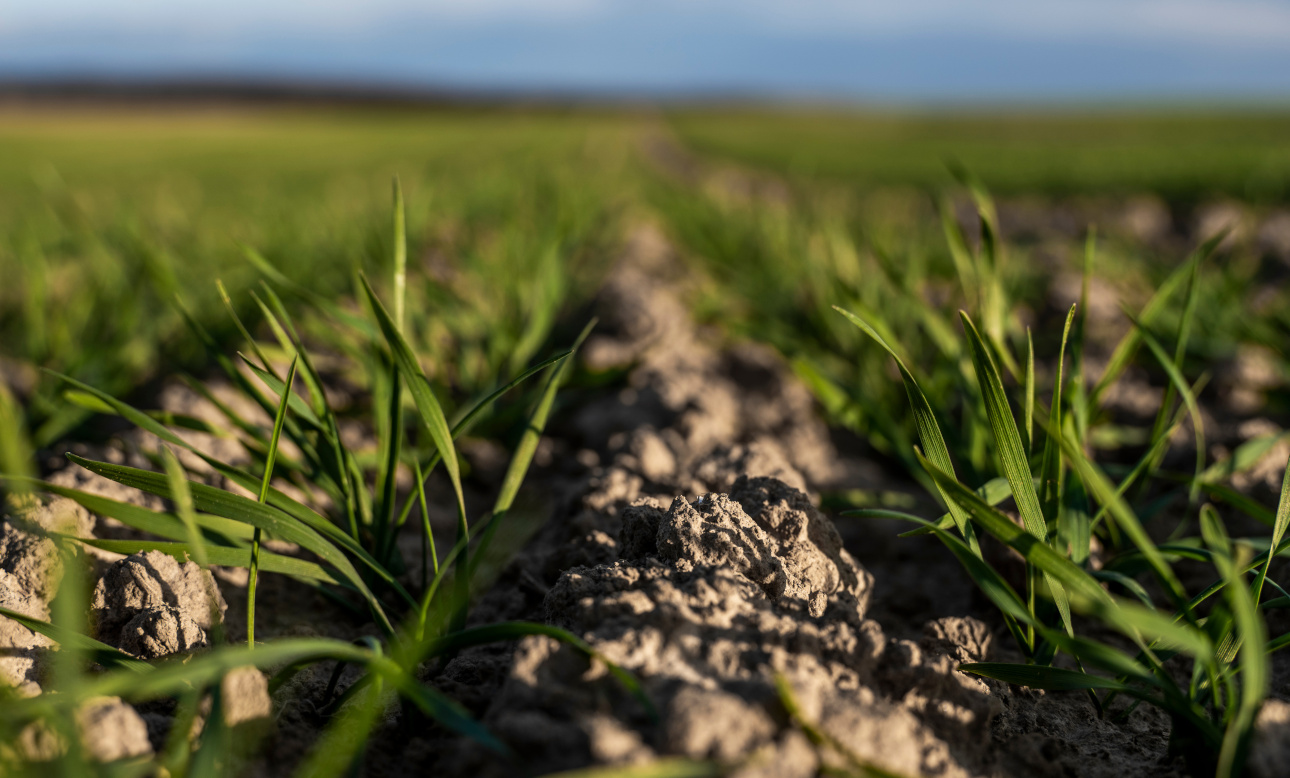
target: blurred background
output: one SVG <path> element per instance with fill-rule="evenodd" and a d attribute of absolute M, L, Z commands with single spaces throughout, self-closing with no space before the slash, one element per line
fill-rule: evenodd
<path fill-rule="evenodd" d="M 732 337 L 762 339 L 796 361 L 837 419 L 891 444 L 846 394 L 887 389 L 853 373 L 856 337 L 828 306 L 877 307 L 933 360 L 944 341 L 916 308 L 960 306 L 942 215 L 970 224 L 974 209 L 962 181 L 977 180 L 998 199 L 999 227 L 1011 249 L 1000 280 L 1018 306 L 1013 334 L 1070 302 L 1091 226 L 1098 227 L 1099 267 L 1121 300 L 1140 303 L 1201 240 L 1230 228 L 1189 353 L 1200 359 L 1234 359 L 1240 346 L 1281 356 L 1286 317 L 1281 292 L 1290 252 L 1290 2 L 1263 0 L 908 1 L 774 0 L 452 0 L 448 2 L 247 0 L 206 3 L 153 0 L 0 0 L 0 322 L 0 371 L 43 447 L 73 432 L 88 418 L 39 368 L 65 372 L 116 394 L 149 393 L 175 370 L 207 370 L 211 346 L 229 351 L 241 341 L 214 283 L 222 279 L 235 310 L 258 321 L 250 290 L 272 266 L 278 287 L 348 300 L 357 269 L 385 279 L 391 259 L 389 181 L 398 174 L 407 193 L 415 339 L 446 395 L 468 397 L 547 352 L 597 285 L 626 239 L 646 225 L 665 238 L 696 275 L 694 309 Z"/>

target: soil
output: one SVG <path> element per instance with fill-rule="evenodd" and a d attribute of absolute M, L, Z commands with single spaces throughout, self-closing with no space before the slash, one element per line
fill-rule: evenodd
<path fill-rule="evenodd" d="M 936 510 L 917 486 L 820 421 L 809 393 L 778 355 L 761 345 L 723 343 L 694 325 L 685 306 L 679 264 L 659 231 L 644 227 L 633 236 L 595 303 L 602 322 L 583 353 L 588 370 L 623 376 L 611 390 L 586 395 L 552 426 L 531 480 L 552 505 L 548 519 L 471 608 L 473 624 L 523 618 L 569 629 L 640 680 L 654 709 L 647 708 L 598 663 L 545 636 L 461 651 L 448 662 L 423 667 L 423 679 L 463 704 L 517 755 L 512 762 L 392 705 L 368 748 L 365 771 L 371 775 L 513 776 L 595 765 L 631 765 L 669 756 L 719 760 L 736 776 L 808 776 L 859 762 L 908 776 L 1186 776 L 1186 764 L 1167 753 L 1169 720 L 1148 706 L 1101 719 L 1081 694 L 1037 692 L 961 673 L 959 663 L 1016 659 L 994 611 L 935 539 L 896 539 L 901 527 L 876 521 L 833 520 L 819 508 L 822 491 L 859 487 L 906 493 L 924 516 Z M 216 569 L 215 577 L 156 552 L 123 558 L 96 552 L 92 613 L 98 638 L 146 660 L 200 649 L 220 630 L 234 640 L 243 617 L 245 572 Z M 222 695 L 227 723 L 273 730 L 249 772 L 280 775 L 299 762 L 328 720 L 322 697 L 331 668 L 319 666 L 297 676 L 270 700 L 263 674 L 244 668 L 226 678 Z M 0 538 L 0 605 L 45 619 L 60 576 L 50 531 L 120 537 L 130 534 L 62 499 L 11 510 Z M 164 744 L 174 711 L 111 699 L 88 704 L 79 719 L 88 751 L 101 759 L 147 753 Z M 264 636 L 322 634 L 351 639 L 375 632 L 328 602 L 277 577 L 265 576 L 259 594 Z M 12 621 L 0 619 L 0 671 L 21 695 L 39 694 L 49 642 Z M 1276 698 L 1264 707 L 1249 768 L 1256 775 L 1278 775 L 1290 740 L 1290 704 Z M 53 478 L 123 499 L 138 494 L 67 469 Z M 1273 696 L 1290 699 L 1286 668 L 1279 668 Z M 29 733 L 28 753 L 50 753 L 38 733 Z M 824 732 L 834 745 L 817 746 L 802 723 Z M 482 474 L 488 472 L 489 447 L 474 446 Z M 795 720 L 778 685 L 783 683 L 800 712 Z M 1139 218 L 1149 231 L 1159 214 Z"/>

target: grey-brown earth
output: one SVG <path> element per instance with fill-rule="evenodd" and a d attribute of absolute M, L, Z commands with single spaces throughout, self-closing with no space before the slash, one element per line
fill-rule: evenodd
<path fill-rule="evenodd" d="M 776 354 L 752 343 L 719 346 L 688 317 L 670 247 L 655 230 L 635 234 L 597 301 L 602 324 L 583 352 L 588 369 L 624 371 L 624 381 L 612 393 L 589 396 L 553 428 L 544 446 L 551 463 L 536 475 L 555 505 L 549 519 L 472 608 L 472 623 L 525 618 L 564 627 L 639 678 L 655 710 L 647 709 L 596 662 L 545 636 L 462 651 L 445 664 L 423 667 L 423 679 L 461 702 L 517 754 L 509 762 L 392 704 L 368 751 L 366 773 L 376 775 L 511 776 L 598 764 L 631 765 L 670 755 L 718 760 L 737 776 L 813 776 L 825 768 L 870 764 L 908 776 L 1185 775 L 1185 764 L 1166 755 L 1168 720 L 1145 706 L 1120 721 L 1100 718 L 1082 695 L 1040 693 L 963 674 L 959 663 L 1014 658 L 993 613 L 952 559 L 928 538 L 895 540 L 892 525 L 832 520 L 818 508 L 821 490 L 877 487 L 916 495 L 915 487 L 834 437 L 816 415 L 811 397 Z M 223 622 L 232 639 L 241 617 L 246 575 L 219 569 L 213 578 L 156 552 L 118 559 L 101 552 L 78 557 L 95 563 L 91 613 L 99 638 L 147 660 L 203 648 Z M 0 538 L 0 606 L 45 619 L 60 577 L 51 532 L 122 534 L 64 499 L 11 510 Z M 299 675 L 270 701 L 263 674 L 244 668 L 224 681 L 224 715 L 230 724 L 276 721 L 276 728 L 247 771 L 276 776 L 297 763 L 327 720 L 322 693 L 329 666 Z M 116 699 L 88 703 L 78 718 L 88 752 L 103 760 L 150 752 L 166 741 L 174 710 L 158 703 L 134 707 Z M 353 639 L 372 626 L 348 623 L 321 601 L 265 577 L 266 634 L 332 634 Z M 0 672 L 23 694 L 39 694 L 50 643 L 14 622 L 0 618 Z M 1277 698 L 1264 707 L 1250 767 L 1256 775 L 1277 775 L 1285 757 L 1289 705 Z M 123 499 L 140 496 L 70 468 L 53 478 Z M 35 757 L 60 747 L 34 730 L 19 745 Z M 802 723 L 827 735 L 832 745 L 813 744 Z M 791 717 L 782 687 L 798 707 L 800 719 Z M 1289 689 L 1281 672 L 1274 695 Z"/>

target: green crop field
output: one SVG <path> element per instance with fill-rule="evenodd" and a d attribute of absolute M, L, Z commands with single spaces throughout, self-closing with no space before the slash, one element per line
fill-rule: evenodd
<path fill-rule="evenodd" d="M 578 362 L 595 296 L 634 233 L 647 224 L 674 248 L 686 306 L 716 343 L 763 343 L 786 360 L 829 425 L 898 476 L 889 491 L 834 488 L 822 501 L 866 520 L 901 521 L 947 546 L 990 606 L 1014 662 L 968 662 L 962 671 L 1026 687 L 1083 693 L 1099 716 L 1113 721 L 1127 698 L 1164 712 L 1172 751 L 1193 774 L 1239 775 L 1265 698 L 1287 693 L 1272 681 L 1287 644 L 1282 554 L 1290 549 L 1290 483 L 1261 491 L 1242 478 L 1285 443 L 1290 414 L 1290 112 L 1268 111 L 910 113 L 814 110 L 332 109 L 8 107 L 0 111 L 0 444 L 10 513 L 29 511 L 36 493 L 66 497 L 136 533 L 110 540 L 49 536 L 68 560 L 82 544 L 125 554 L 155 549 L 202 565 L 249 570 L 235 641 L 211 625 L 212 649 L 152 662 L 89 635 L 86 566 L 70 563 L 45 620 L 0 602 L 0 613 L 59 646 L 37 697 L 0 690 L 0 772 L 101 769 L 110 775 L 235 775 L 255 751 L 211 709 L 230 670 L 250 664 L 272 672 L 271 692 L 318 663 L 358 675 L 319 719 L 317 743 L 292 766 L 309 775 L 359 774 L 368 737 L 397 709 L 512 759 L 512 748 L 424 675 L 470 647 L 544 634 L 601 663 L 655 717 L 641 680 L 576 634 L 541 622 L 480 623 L 472 609 L 546 434 L 590 398 L 623 388 L 623 375 Z M 153 755 L 90 765 L 77 745 L 78 705 L 101 696 L 165 702 L 176 723 Z M 365 632 L 353 640 L 256 634 L 257 576 L 283 575 L 340 603 Z M 45 481 L 51 455 L 137 427 L 162 444 L 125 463 L 74 457 L 87 471 L 162 499 L 131 505 Z M 889 775 L 829 739 L 784 690 L 779 704 L 815 747 L 843 753 L 838 773 Z M 152 411 L 162 385 L 180 379 L 219 407 L 220 421 Z M 717 775 L 743 766 L 713 756 L 595 775 Z M 507 456 L 486 497 L 458 451 L 481 440 Z M 245 458 L 223 462 L 189 442 L 192 431 L 236 441 Z M 900 512 L 915 487 L 939 508 L 928 516 Z M 431 529 L 431 507 L 451 514 L 451 534 Z M 1011 578 L 989 545 L 1009 551 L 1020 572 Z M 400 538 L 421 544 L 413 567 Z M 22 742 L 57 742 L 35 756 Z"/>

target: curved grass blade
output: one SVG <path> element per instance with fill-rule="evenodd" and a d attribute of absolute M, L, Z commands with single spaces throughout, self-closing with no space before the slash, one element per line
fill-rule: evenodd
<path fill-rule="evenodd" d="M 93 656 L 95 661 L 107 667 L 117 667 L 137 674 L 146 673 L 153 669 L 151 665 L 113 647 L 73 630 L 19 613 L 0 606 L 0 617 L 8 618 L 62 646 L 74 647 Z"/>
<path fill-rule="evenodd" d="M 93 513 L 120 521 L 130 527 L 171 540 L 184 540 L 189 538 L 188 530 L 182 520 L 173 515 L 106 498 L 93 494 L 33 479 L 19 479 L 11 477 L 0 477 L 0 481 L 6 484 L 25 483 L 31 488 L 72 499 Z M 203 536 L 212 542 L 234 547 L 251 538 L 253 530 L 244 524 L 222 517 L 205 514 L 195 514 L 194 519 L 203 532 Z"/>
<path fill-rule="evenodd" d="M 259 504 L 266 504 L 282 431 L 293 390 L 293 386 L 299 360 L 298 355 L 293 358 L 289 368 L 277 411 L 266 459 L 265 468 L 258 500 Z M 256 526 L 252 540 L 247 593 L 247 647 L 255 647 L 254 632 L 256 592 L 257 588 L 262 537 L 262 529 Z"/>
<path fill-rule="evenodd" d="M 475 419 L 499 398 L 525 381 L 543 370 L 568 358 L 573 352 L 566 351 L 555 355 L 530 368 L 503 386 L 495 390 L 476 403 L 453 424 L 451 433 L 454 440 L 469 430 Z M 422 468 L 421 485 L 426 486 L 430 475 L 441 459 L 441 455 L 437 449 Z M 412 507 L 412 502 L 410 499 L 405 505 L 397 523 L 400 527 L 405 523 Z"/>
<path fill-rule="evenodd" d="M 1031 331 L 1028 326 L 1026 330 L 1027 342 L 1027 356 L 1025 372 L 1025 399 L 1023 415 L 1025 430 L 1027 455 L 1034 452 L 1034 437 L 1033 422 L 1035 402 L 1035 378 L 1034 347 Z M 1055 401 L 1055 406 L 1060 407 L 1059 402 Z"/>
<path fill-rule="evenodd" d="M 1011 486 L 1014 500 L 1027 530 L 1039 541 L 1047 542 L 1048 530 L 1025 450 L 999 373 L 978 331 L 966 312 L 959 311 L 967 335 L 972 359 L 991 428 L 1005 476 Z M 1068 634 L 1074 634 L 1066 595 L 1062 585 L 1049 574 L 1044 575 Z"/>
<path fill-rule="evenodd" d="M 979 496 L 990 505 L 996 506 L 1011 496 L 1011 488 L 1006 478 L 997 477 L 988 481 L 976 490 Z M 955 526 L 953 517 L 947 512 L 931 523 L 934 527 L 944 530 Z M 933 527 L 921 526 L 915 529 L 899 534 L 898 537 L 914 537 L 931 533 Z M 844 511 L 840 515 L 864 517 L 869 514 L 870 509 L 859 509 Z"/>
<path fill-rule="evenodd" d="M 1205 440 L 1204 427 L 1197 402 L 1187 382 L 1156 339 L 1144 329 L 1140 322 L 1126 312 L 1131 321 L 1139 332 L 1142 339 L 1166 373 L 1170 380 L 1172 386 L 1182 397 L 1193 423 L 1196 451 L 1195 480 L 1190 489 L 1190 500 L 1194 502 L 1199 492 L 1198 482 L 1204 471 L 1205 449 Z"/>
<path fill-rule="evenodd" d="M 1055 691 L 1076 691 L 1106 689 L 1129 693 L 1137 692 L 1134 687 L 1111 678 L 1106 678 L 1072 670 L 1047 666 L 1028 665 L 1009 663 L 966 663 L 958 666 L 961 671 L 1031 688 Z"/>
<path fill-rule="evenodd" d="M 1207 661 L 1213 657 L 1213 645 L 1205 634 L 1191 625 L 1176 623 L 1172 618 L 1142 606 L 1109 595 L 1089 573 L 1025 530 L 982 500 L 973 492 L 938 470 L 920 455 L 920 462 L 945 490 L 986 532 L 1014 549 L 1042 572 L 1050 575 L 1068 590 L 1073 605 L 1135 639 L 1141 636 L 1156 640 Z"/>
<path fill-rule="evenodd" d="M 1029 651 L 1033 650 L 1032 642 L 1018 626 L 1019 623 L 1033 626 L 1035 622 L 1024 602 L 1006 580 L 958 537 L 946 531 L 949 526 L 940 526 L 916 516 L 902 512 L 882 509 L 866 509 L 852 514 L 878 518 L 895 519 L 919 524 L 922 532 L 934 534 L 955 556 L 978 587 L 1000 610 L 1011 633 L 1019 646 Z"/>
<path fill-rule="evenodd" d="M 367 280 L 363 276 L 362 285 L 383 334 L 397 365 L 407 382 L 423 423 L 439 452 L 450 480 L 459 509 L 460 531 L 467 536 L 470 532 L 465 519 L 465 507 L 460 475 L 460 468 L 456 455 L 451 432 L 440 404 L 434 394 L 427 379 L 417 363 L 412 351 Z"/>
<path fill-rule="evenodd" d="M 168 554 L 180 562 L 197 561 L 197 552 L 191 543 L 137 540 L 78 539 L 82 544 L 125 555 L 155 550 Z M 322 566 L 310 561 L 261 550 L 260 570 L 342 586 L 353 589 L 352 584 L 348 585 Z M 250 549 L 205 545 L 203 551 L 209 564 L 230 567 L 249 568 L 251 560 Z"/>
<path fill-rule="evenodd" d="M 1278 505 L 1274 519 L 1273 528 L 1269 548 L 1276 548 L 1280 546 L 1290 522 L 1290 460 L 1288 460 L 1285 470 Z M 1253 587 L 1253 599 L 1256 604 L 1260 601 L 1264 583 L 1267 579 L 1273 557 L 1269 555 L 1263 566 L 1258 569 Z"/>
<path fill-rule="evenodd" d="M 272 371 L 271 364 L 261 349 L 259 343 L 250 333 L 233 306 L 231 298 L 221 280 L 217 279 L 216 286 L 222 301 L 226 309 L 243 338 L 247 342 L 266 371 Z"/>
<path fill-rule="evenodd" d="M 1230 716 L 1220 750 L 1216 775 L 1225 778 L 1239 773 L 1257 713 L 1269 689 L 1270 665 L 1265 649 L 1267 641 L 1266 629 L 1255 599 L 1246 585 L 1239 569 L 1233 558 L 1233 548 L 1216 510 L 1207 505 L 1202 508 L 1200 519 L 1202 534 L 1213 552 L 1214 563 L 1228 583 L 1225 590 L 1231 611 L 1236 641 L 1240 644 L 1241 690 L 1234 711 L 1228 711 Z"/>
<path fill-rule="evenodd" d="M 557 393 L 573 360 L 568 358 L 554 367 L 545 385 L 540 399 L 532 414 L 520 440 L 516 446 L 493 508 L 493 519 L 482 535 L 472 563 L 470 575 L 473 577 L 480 561 L 484 556 L 504 518 L 511 507 L 530 466 L 549 417 Z M 598 321 L 593 318 L 584 327 L 575 341 L 569 353 L 575 355 Z"/>
<path fill-rule="evenodd" d="M 1080 448 L 1062 436 L 1058 439 L 1065 455 L 1091 494 L 1107 511 L 1147 560 L 1157 577 L 1165 586 L 1178 606 L 1188 615 L 1188 621 L 1194 622 L 1181 582 L 1164 559 L 1132 510 L 1102 472 L 1091 462 Z"/>
<path fill-rule="evenodd" d="M 352 564 L 340 550 L 312 529 L 276 508 L 190 480 L 189 485 L 197 509 L 256 527 L 274 536 L 297 544 L 318 556 L 333 567 L 364 596 L 380 623 L 392 629 L 381 605 Z M 135 468 L 88 460 L 68 453 L 68 458 L 90 471 L 126 485 L 169 499 L 174 499 L 164 476 Z"/>
<path fill-rule="evenodd" d="M 863 319 L 835 305 L 836 310 L 878 343 L 897 363 L 915 419 L 920 441 L 927 457 L 939 470 L 951 474 L 955 472 L 949 452 L 934 413 L 924 393 L 895 350 Z M 947 509 L 960 532 L 972 547 L 976 549 L 976 541 L 966 517 L 955 503 L 942 493 Z"/>

